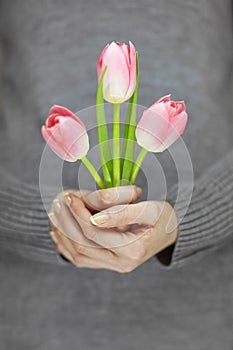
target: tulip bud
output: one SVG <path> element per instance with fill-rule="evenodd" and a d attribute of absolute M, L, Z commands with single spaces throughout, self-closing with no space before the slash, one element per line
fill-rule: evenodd
<path fill-rule="evenodd" d="M 50 109 L 48 117 L 45 123 L 41 129 L 42 135 L 45 140 L 54 152 L 61 158 L 65 160 L 70 162 L 74 162 L 78 159 L 83 158 L 87 153 L 89 149 L 89 141 L 85 126 L 83 122 L 72 112 L 66 108 L 58 105 L 55 105 Z"/>
<path fill-rule="evenodd" d="M 134 46 L 130 41 L 128 45 L 117 42 L 113 42 L 107 45 L 103 50 L 98 60 L 97 71 L 98 83 L 106 66 L 107 66 L 107 70 L 106 74 L 104 78 L 103 87 L 103 95 L 105 100 L 112 103 L 122 103 L 127 100 L 131 97 L 135 89 L 136 81 L 136 51 Z"/>
<path fill-rule="evenodd" d="M 148 109 L 144 112 L 137 126 L 136 131 L 136 138 L 139 145 L 148 151 L 153 152 L 162 152 L 175 142 L 184 131 L 186 126 L 188 117 L 185 105 L 183 101 L 179 101 L 175 102 L 170 100 L 170 94 L 161 98 L 157 101 Z"/>

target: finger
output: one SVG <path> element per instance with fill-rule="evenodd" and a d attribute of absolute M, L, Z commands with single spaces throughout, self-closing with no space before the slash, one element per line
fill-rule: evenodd
<path fill-rule="evenodd" d="M 112 227 L 117 227 L 125 225 L 136 224 L 145 225 L 149 225 L 153 226 L 157 221 L 161 213 L 164 206 L 164 202 L 146 201 L 148 202 L 141 202 L 136 204 L 126 205 L 120 205 L 112 207 L 94 215 L 90 219 L 93 224 L 99 227 L 111 228 Z"/>
<path fill-rule="evenodd" d="M 72 262 L 75 266 L 80 267 L 98 269 L 105 269 L 117 271 L 121 271 L 121 267 L 119 263 L 119 259 L 117 255 L 116 255 L 110 251 L 104 248 L 93 248 L 85 246 L 82 246 L 78 245 L 77 253 L 73 259 Z"/>
<path fill-rule="evenodd" d="M 71 190 L 66 190 L 58 193 L 54 199 L 51 205 L 50 212 L 48 215 L 53 211 L 54 203 L 59 202 L 63 202 L 66 195 L 68 195 L 70 191 L 71 192 L 75 194 L 75 195 L 81 199 L 83 198 L 91 192 L 87 190 L 75 190 L 69 189 Z M 53 231 L 53 224 L 52 220 L 50 220 L 50 224 Z"/>
<path fill-rule="evenodd" d="M 79 224 L 82 229 L 84 235 L 90 240 L 94 242 L 98 245 L 109 249 L 113 251 L 117 247 L 127 245 L 137 239 L 141 235 L 141 231 L 137 234 L 129 232 L 128 231 L 124 233 L 120 233 L 115 230 L 111 229 L 106 230 L 105 228 L 99 228 L 93 225 L 90 220 L 91 215 L 90 213 L 83 203 L 79 198 L 75 196 L 71 196 L 72 199 L 69 205 L 71 212 Z"/>
<path fill-rule="evenodd" d="M 53 233 L 58 241 L 58 238 L 60 243 L 62 242 L 65 249 L 72 255 L 73 261 L 79 260 L 79 256 L 82 255 L 89 257 L 97 262 L 105 262 L 109 264 L 115 263 L 115 254 L 109 250 L 106 249 L 98 246 L 99 247 L 92 247 L 84 245 L 79 244 L 71 240 L 58 231 L 54 231 Z"/>
<path fill-rule="evenodd" d="M 62 234 L 55 231 L 50 232 L 51 237 L 57 247 L 58 252 L 74 264 L 75 266 L 80 267 L 98 268 L 113 269 L 117 266 L 117 257 L 112 252 L 102 248 L 92 248 L 74 243 Z"/>
<path fill-rule="evenodd" d="M 109 207 L 121 204 L 126 204 L 134 202 L 140 197 L 142 192 L 140 188 L 133 185 L 131 186 L 123 186 L 112 188 L 104 189 L 92 192 L 86 193 L 82 196 L 82 199 L 85 203 L 88 209 L 92 211 L 99 211 Z M 69 191 L 70 194 L 75 194 L 75 192 Z"/>
<path fill-rule="evenodd" d="M 58 231 L 54 231 L 57 236 L 58 236 L 62 243 L 65 249 L 72 255 L 73 259 L 76 257 L 77 253 L 77 252 L 74 245 L 75 242 L 74 242 L 66 236 L 60 232 Z"/>
<path fill-rule="evenodd" d="M 96 261 L 89 257 L 82 255 L 84 256 L 78 256 L 77 260 L 74 263 L 75 266 L 79 268 L 84 268 L 99 269 L 103 269 L 117 271 L 121 271 L 117 264 L 116 263 L 112 264 L 110 264 L 106 261 Z"/>
<path fill-rule="evenodd" d="M 80 262 L 81 257 L 87 257 L 97 264 L 104 264 L 105 267 L 110 267 L 115 265 L 117 257 L 114 253 L 107 249 L 103 248 L 93 248 L 85 246 L 80 246 L 80 244 L 77 248 L 77 252 L 76 256 L 74 260 L 75 263 Z"/>
<path fill-rule="evenodd" d="M 54 200 L 58 199 L 59 201 L 63 201 L 65 195 L 70 193 L 70 192 L 77 196 L 78 197 L 82 199 L 83 198 L 88 195 L 88 194 L 92 192 L 88 190 L 78 190 L 68 189 L 64 191 L 58 193 Z"/>
<path fill-rule="evenodd" d="M 78 243 L 82 245 L 93 246 L 97 246 L 97 245 L 86 237 L 83 233 L 81 227 L 68 208 L 60 199 L 60 201 L 56 198 L 53 202 L 52 206 L 51 211 L 49 214 L 50 221 L 52 222 L 52 227 L 56 227 L 56 229 L 64 235 L 71 239 L 73 241 Z M 82 205 L 83 207 L 83 204 L 81 200 L 76 197 Z"/>
<path fill-rule="evenodd" d="M 74 247 L 69 245 L 67 250 L 67 244 L 63 241 L 68 239 L 61 234 L 54 232 L 50 232 L 51 237 L 57 246 L 57 251 L 61 254 L 74 264 L 75 266 L 80 267 L 85 267 L 99 269 L 106 269 L 120 271 L 119 258 L 115 254 L 110 251 L 106 249 L 92 248 L 85 246 L 78 246 L 77 251 L 73 251 Z M 71 247 L 72 253 L 70 250 Z M 76 245 L 78 244 L 73 244 Z"/>
<path fill-rule="evenodd" d="M 70 192 L 77 196 L 81 199 L 85 198 L 89 193 L 93 193 L 91 191 L 87 190 L 75 190 L 71 189 L 69 190 L 65 190 L 67 191 L 63 192 L 64 196 L 69 194 Z"/>
<path fill-rule="evenodd" d="M 61 239 L 60 235 L 53 231 L 52 232 L 51 230 L 50 235 L 56 246 L 58 252 L 62 255 L 68 260 L 72 262 L 73 262 L 73 257 L 69 251 L 65 248 Z"/>

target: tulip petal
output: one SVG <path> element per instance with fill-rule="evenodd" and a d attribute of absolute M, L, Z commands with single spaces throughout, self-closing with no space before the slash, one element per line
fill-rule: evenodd
<path fill-rule="evenodd" d="M 186 110 L 185 104 L 184 101 L 178 101 L 176 102 L 177 108 L 177 113 L 180 113 Z"/>
<path fill-rule="evenodd" d="M 126 63 L 128 67 L 129 67 L 131 63 L 130 60 L 130 50 L 129 46 L 124 43 L 122 45 L 121 43 L 117 43 L 117 44 L 121 49 L 124 54 Z"/>
<path fill-rule="evenodd" d="M 172 106 L 171 103 L 172 102 L 165 102 L 164 105 L 167 111 L 168 116 L 170 121 L 172 121 L 172 118 L 177 114 L 177 110 L 176 105 Z"/>
<path fill-rule="evenodd" d="M 152 111 L 152 113 L 153 111 L 156 118 L 156 114 L 160 115 L 161 117 L 166 119 L 169 120 L 168 112 L 166 107 L 165 103 L 162 102 L 158 103 L 157 102 L 155 103 L 150 107 L 149 108 L 148 110 Z"/>
<path fill-rule="evenodd" d="M 53 105 L 55 106 L 52 106 L 49 112 L 49 116 L 47 120 L 47 121 L 49 124 L 50 127 L 54 121 L 54 118 L 58 116 L 67 117 L 65 118 L 70 118 L 70 117 L 76 121 L 84 128 L 85 128 L 85 125 L 79 117 L 78 119 L 78 116 L 70 110 L 65 107 L 57 105 Z"/>
<path fill-rule="evenodd" d="M 58 141 L 67 151 L 74 158 L 79 159 L 83 158 L 86 154 L 89 148 L 89 143 L 87 134 L 85 129 L 78 123 L 71 118 L 59 117 L 59 127 L 56 127 L 56 136 L 54 136 Z"/>
<path fill-rule="evenodd" d="M 182 135 L 185 129 L 188 119 L 188 115 L 186 111 L 184 111 L 182 112 L 176 116 L 173 120 L 173 125 L 174 127 L 180 135 Z"/>
<path fill-rule="evenodd" d="M 129 74 L 127 62 L 124 54 L 120 48 L 117 44 L 113 42 L 109 46 L 104 55 L 103 60 L 103 67 L 108 66 L 108 67 L 104 81 L 103 87 L 104 95 L 105 99 L 110 102 L 123 102 L 129 86 Z"/>
<path fill-rule="evenodd" d="M 136 68 L 136 51 L 135 47 L 131 41 L 129 41 L 129 54 L 130 62 L 129 62 L 131 66 L 134 65 L 135 65 Z"/>
<path fill-rule="evenodd" d="M 143 114 L 137 126 L 136 132 L 137 142 L 141 145 L 145 145 L 141 147 L 143 147 L 149 151 L 156 152 L 162 147 L 167 135 L 170 126 L 165 113 L 165 117 L 162 115 L 150 109 L 147 109 Z M 160 105 L 164 105 L 163 103 Z"/>
<path fill-rule="evenodd" d="M 49 112 L 49 116 L 53 114 L 67 117 L 73 116 L 74 113 L 65 107 L 58 105 L 53 105 L 50 110 Z"/>
<path fill-rule="evenodd" d="M 70 110 L 62 106 L 55 105 L 51 107 L 51 108 L 47 119 L 44 126 L 43 125 L 41 129 L 42 135 L 47 143 L 56 154 L 63 159 L 72 162 L 85 156 L 88 151 L 89 147 L 89 142 L 88 137 L 84 123 Z"/>
<path fill-rule="evenodd" d="M 129 44 L 129 84 L 128 89 L 126 95 L 126 99 L 129 99 L 132 95 L 135 89 L 136 85 L 136 80 L 137 76 L 136 71 L 137 70 L 136 63 L 136 51 L 134 46 L 130 41 Z"/>
<path fill-rule="evenodd" d="M 172 123 L 170 126 L 168 134 L 166 139 L 164 143 L 166 148 L 170 147 L 183 133 L 187 124 L 188 116 L 185 110 L 183 112 L 179 114 L 174 118 Z"/>
<path fill-rule="evenodd" d="M 162 152 L 175 142 L 180 136 L 184 131 L 188 120 L 188 116 L 184 102 L 182 101 L 175 102 L 170 100 L 170 95 L 168 95 L 163 97 L 156 102 L 148 109 L 144 112 L 139 122 L 136 130 L 136 134 L 137 142 L 144 148 L 149 151 L 156 152 Z"/>
<path fill-rule="evenodd" d="M 98 83 L 102 75 L 105 67 L 108 67 L 104 80 L 103 87 L 103 91 L 104 99 L 112 103 L 121 103 L 129 99 L 132 95 L 134 91 L 136 83 L 136 51 L 134 46 L 131 42 L 127 45 L 123 43 L 113 42 L 104 48 L 98 60 L 97 67 L 97 71 Z"/>
<path fill-rule="evenodd" d="M 142 127 L 138 126 L 136 129 L 136 135 L 137 143 L 143 148 L 150 152 L 160 152 L 164 150 L 163 141 L 156 137 L 151 131 L 147 129 L 143 129 Z"/>
<path fill-rule="evenodd" d="M 71 154 L 80 159 L 84 157 L 85 157 L 89 150 L 89 139 L 87 133 L 83 133 L 83 134 L 79 136 L 78 140 L 72 144 L 69 150 L 70 154 Z"/>
<path fill-rule="evenodd" d="M 108 43 L 102 51 L 99 57 L 97 65 L 97 72 L 98 84 L 100 80 L 104 70 L 105 66 L 103 64 L 103 58 L 107 49 L 108 49 L 109 45 Z"/>
<path fill-rule="evenodd" d="M 67 153 L 60 144 L 56 141 L 55 140 L 52 135 L 44 125 L 43 125 L 41 129 L 41 132 L 44 139 L 49 146 L 53 151 L 55 153 L 61 158 L 64 159 L 66 158 L 66 153 Z"/>
<path fill-rule="evenodd" d="M 155 102 L 155 104 L 157 104 L 161 102 L 169 102 L 170 100 L 170 98 L 171 94 L 167 94 L 169 95 L 166 95 L 162 97 Z"/>

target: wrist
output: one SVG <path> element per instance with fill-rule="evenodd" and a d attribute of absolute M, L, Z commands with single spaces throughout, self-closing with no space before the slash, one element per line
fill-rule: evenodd
<path fill-rule="evenodd" d="M 178 222 L 176 214 L 174 209 L 169 202 L 164 202 L 164 206 L 159 220 L 158 225 L 155 225 L 155 233 L 160 242 L 161 243 L 156 246 L 156 254 L 173 245 L 176 243 L 178 236 Z M 159 234 L 160 237 L 158 237 Z"/>
<path fill-rule="evenodd" d="M 166 235 L 171 237 L 172 244 L 173 244 L 177 241 L 178 235 L 178 219 L 175 211 L 173 207 L 170 203 L 166 202 L 167 210 L 167 214 L 169 217 L 169 218 L 165 232 Z"/>

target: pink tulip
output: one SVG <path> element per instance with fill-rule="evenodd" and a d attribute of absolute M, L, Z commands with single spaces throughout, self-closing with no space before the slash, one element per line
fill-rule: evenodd
<path fill-rule="evenodd" d="M 89 149 L 89 141 L 85 126 L 81 120 L 72 112 L 66 108 L 58 105 L 54 105 L 49 111 L 49 115 L 45 123 L 41 129 L 42 134 L 45 140 L 54 152 L 61 158 L 65 160 L 70 162 L 74 162 L 78 159 L 83 158 L 87 153 Z"/>
<path fill-rule="evenodd" d="M 127 100 L 131 97 L 135 89 L 136 81 L 136 51 L 134 45 L 129 41 L 129 45 L 122 43 L 117 42 L 113 42 L 107 45 L 103 50 L 98 60 L 97 69 L 97 76 L 99 81 L 103 72 L 105 67 L 107 66 L 107 70 L 106 74 L 104 78 L 103 87 L 103 94 L 106 101 L 113 103 L 122 103 Z"/>
<path fill-rule="evenodd" d="M 162 152 L 175 142 L 184 131 L 186 126 L 188 117 L 185 105 L 183 101 L 179 101 L 175 102 L 170 100 L 170 94 L 161 98 L 156 102 L 148 109 L 144 112 L 137 126 L 136 131 L 136 138 L 139 145 L 148 151 L 153 152 Z"/>

